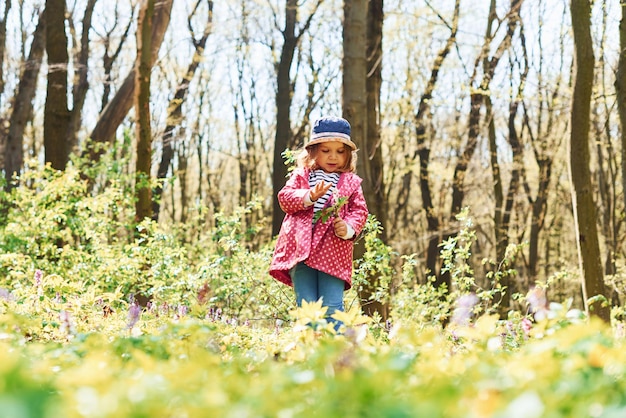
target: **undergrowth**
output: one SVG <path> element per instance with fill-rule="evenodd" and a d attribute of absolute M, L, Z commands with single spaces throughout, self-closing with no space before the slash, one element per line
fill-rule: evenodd
<path fill-rule="evenodd" d="M 260 210 L 258 202 L 208 218 L 206 208 L 198 207 L 190 225 L 165 226 L 148 220 L 135 224 L 130 181 L 122 173 L 104 169 L 105 185 L 95 189 L 72 165 L 64 172 L 30 168 L 13 191 L 0 193 L 0 412 L 9 417 L 418 417 L 619 417 L 626 412 L 625 354 L 622 329 L 590 320 L 567 300 L 552 304 L 546 297 L 547 282 L 514 297 L 525 310 L 511 310 L 504 319 L 497 315 L 500 271 L 487 273 L 489 288 L 479 287 L 468 262 L 474 237 L 468 210 L 459 215 L 459 233 L 442 245 L 442 257 L 451 277 L 450 289 L 434 287 L 434 281 L 418 284 L 413 271 L 420 266 L 416 255 L 399 255 L 377 238 L 380 226 L 372 216 L 361 239 L 366 250 L 363 258 L 355 261 L 354 289 L 346 294 L 347 311 L 336 315 L 344 324 L 339 333 L 324 319 L 324 308 L 314 302 L 296 310 L 292 290 L 270 278 L 267 272 L 274 242 L 258 243 L 259 225 L 245 225 L 246 214 Z M 362 316 L 356 289 L 373 273 L 380 278 L 372 298 L 391 306 L 388 320 Z"/>

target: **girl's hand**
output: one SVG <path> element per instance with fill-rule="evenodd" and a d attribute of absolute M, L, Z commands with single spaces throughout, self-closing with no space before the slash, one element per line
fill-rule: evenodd
<path fill-rule="evenodd" d="M 338 217 L 336 217 L 333 221 L 334 231 L 337 236 L 341 238 L 346 236 L 348 232 L 348 228 L 346 222 L 342 219 Z"/>
<path fill-rule="evenodd" d="M 319 181 L 314 187 L 310 189 L 310 195 L 311 201 L 315 201 L 321 197 L 332 187 L 332 183 L 327 183 L 323 181 Z"/>

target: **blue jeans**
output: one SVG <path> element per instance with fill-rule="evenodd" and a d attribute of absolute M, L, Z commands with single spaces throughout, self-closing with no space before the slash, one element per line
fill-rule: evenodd
<path fill-rule="evenodd" d="M 322 306 L 327 307 L 327 320 L 335 325 L 337 331 L 341 323 L 330 317 L 335 311 L 343 311 L 344 307 L 343 303 L 344 281 L 328 274 L 312 268 L 301 262 L 296 265 L 291 271 L 291 275 L 295 292 L 297 305 L 301 307 L 302 301 L 315 302 L 322 298 Z"/>

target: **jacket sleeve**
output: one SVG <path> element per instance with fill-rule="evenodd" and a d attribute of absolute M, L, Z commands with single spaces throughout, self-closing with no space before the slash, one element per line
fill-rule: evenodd
<path fill-rule="evenodd" d="M 293 214 L 299 211 L 306 210 L 311 210 L 311 206 L 305 206 L 304 201 L 306 196 L 310 190 L 308 183 L 308 179 L 303 170 L 297 168 L 291 175 L 284 187 L 278 192 L 278 199 L 281 209 L 287 214 Z"/>

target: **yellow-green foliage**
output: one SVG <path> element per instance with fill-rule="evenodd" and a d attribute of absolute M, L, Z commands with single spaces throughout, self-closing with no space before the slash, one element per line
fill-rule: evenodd
<path fill-rule="evenodd" d="M 308 305 L 293 312 L 293 325 L 270 328 L 173 315 L 157 318 L 145 312 L 133 328 L 127 327 L 127 318 L 120 312 L 105 318 L 96 314 L 81 320 L 94 323 L 94 329 L 83 333 L 67 329 L 46 341 L 30 341 L 24 321 L 12 314 L 18 301 L 3 301 L 3 331 L 0 335 L 0 410 L 13 412 L 12 417 L 282 417 L 564 417 L 617 417 L 626 412 L 625 381 L 626 351 L 622 340 L 615 339 L 610 329 L 596 321 L 581 321 L 554 328 L 555 320 L 546 319 L 533 327 L 521 349 L 506 349 L 507 325 L 491 316 L 482 316 L 472 324 L 445 329 L 397 321 L 385 338 L 375 337 L 370 330 L 371 323 L 354 309 L 337 317 L 345 323 L 342 334 L 336 336 L 332 326 L 326 325 L 320 305 Z"/>
<path fill-rule="evenodd" d="M 544 304 L 540 291 L 526 296 L 536 316 L 512 311 L 506 321 L 491 315 L 485 301 L 457 286 L 451 294 L 461 296 L 455 303 L 433 287 L 414 284 L 410 271 L 415 267 L 412 256 L 405 256 L 401 289 L 393 295 L 391 320 L 386 323 L 361 315 L 358 304 L 348 303 L 349 311 L 334 314 L 343 324 L 338 335 L 318 302 L 295 309 L 291 290 L 267 276 L 271 245 L 249 245 L 254 226 L 242 227 L 242 215 L 256 209 L 254 203 L 229 215 L 219 214 L 200 236 L 191 239 L 147 221 L 133 226 L 127 179 L 112 176 L 106 189 L 94 194 L 78 173 L 70 168 L 64 174 L 48 170 L 27 175 L 24 186 L 2 196 L 0 243 L 0 416 L 13 418 L 136 417 L 304 417 L 345 418 L 358 417 L 577 418 L 626 416 L 626 348 L 620 330 L 589 319 L 566 304 Z M 382 276 L 381 284 L 392 283 L 391 251 L 371 235 L 365 235 L 366 257 L 357 261 L 357 276 L 373 270 Z M 472 290 L 472 271 L 463 269 L 463 281 Z M 203 223 L 201 208 L 194 222 Z M 446 250 L 454 252 L 452 240 Z"/>

